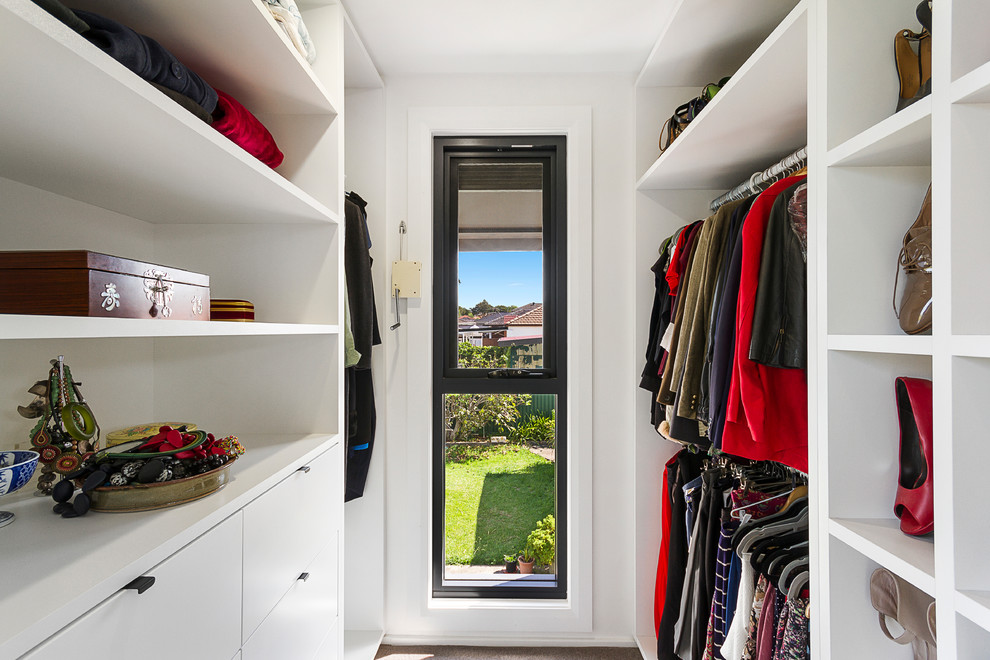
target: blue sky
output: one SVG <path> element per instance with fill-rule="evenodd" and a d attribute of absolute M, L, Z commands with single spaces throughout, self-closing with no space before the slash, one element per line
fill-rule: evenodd
<path fill-rule="evenodd" d="M 510 305 L 519 306 L 531 302 L 542 302 L 542 251 L 512 252 L 459 252 L 459 289 L 458 293 L 459 305 L 470 308 L 485 298 L 491 305 Z"/>

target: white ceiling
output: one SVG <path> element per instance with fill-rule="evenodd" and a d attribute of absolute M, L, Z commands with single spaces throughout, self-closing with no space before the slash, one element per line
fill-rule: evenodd
<path fill-rule="evenodd" d="M 638 73 L 659 34 L 664 19 L 674 0 L 345 0 L 345 8 L 382 75 L 481 73 Z"/>

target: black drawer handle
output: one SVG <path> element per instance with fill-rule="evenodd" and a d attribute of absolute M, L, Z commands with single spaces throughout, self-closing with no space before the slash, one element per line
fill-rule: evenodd
<path fill-rule="evenodd" d="M 140 576 L 129 583 L 122 589 L 127 590 L 136 590 L 139 595 L 143 593 L 155 584 L 156 578 L 152 576 Z"/>
<path fill-rule="evenodd" d="M 311 573 L 305 572 L 299 576 L 298 580 L 301 580 L 305 582 L 309 580 L 310 574 Z"/>
<path fill-rule="evenodd" d="M 307 465 L 308 466 L 303 466 L 297 469 L 297 473 L 298 472 L 310 473 L 311 467 Z"/>

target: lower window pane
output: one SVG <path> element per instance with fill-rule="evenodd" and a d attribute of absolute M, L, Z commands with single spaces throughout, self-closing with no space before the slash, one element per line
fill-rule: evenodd
<path fill-rule="evenodd" d="M 556 394 L 445 394 L 444 399 L 444 584 L 464 586 L 556 586 L 556 482 Z"/>

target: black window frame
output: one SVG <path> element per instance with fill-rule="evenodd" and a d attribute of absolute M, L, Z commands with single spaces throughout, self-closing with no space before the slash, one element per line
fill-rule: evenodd
<path fill-rule="evenodd" d="M 434 260 L 433 297 L 433 457 L 432 512 L 433 516 L 432 593 L 434 598 L 467 597 L 533 599 L 567 599 L 567 517 L 567 281 L 566 136 L 555 135 L 532 136 L 435 137 L 433 166 Z M 445 534 L 444 433 L 443 402 L 446 394 L 556 394 L 555 490 L 556 558 L 556 578 L 554 582 L 502 585 L 456 584 L 459 580 L 445 580 Z M 457 163 L 475 160 L 539 161 L 544 164 L 543 265 L 543 367 L 537 369 L 483 370 L 457 367 L 457 261 L 458 257 L 457 208 Z"/>

